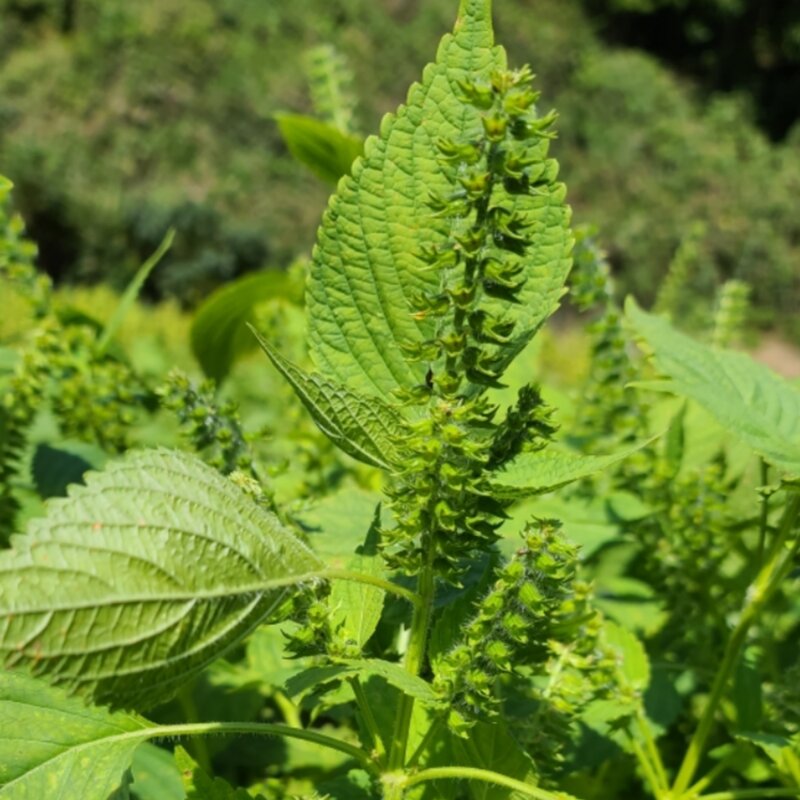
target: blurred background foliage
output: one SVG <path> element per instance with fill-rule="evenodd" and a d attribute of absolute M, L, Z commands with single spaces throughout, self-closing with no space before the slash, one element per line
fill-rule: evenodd
<path fill-rule="evenodd" d="M 259 0 L 0 0 L 0 171 L 15 181 L 15 202 L 39 248 L 40 263 L 58 282 L 124 285 L 172 226 L 178 231 L 175 243 L 148 283 L 145 295 L 193 306 L 219 284 L 262 266 L 284 266 L 308 251 L 330 188 L 290 156 L 276 123 L 275 114 L 311 111 L 314 79 L 308 53 L 320 45 L 333 45 L 354 74 L 355 113 L 339 124 L 347 133 L 376 131 L 381 115 L 397 106 L 403 88 L 418 76 L 455 16 L 456 0 L 306 0 L 300 3 Z M 496 0 L 496 31 L 515 64 L 532 63 L 546 105 L 558 107 L 560 136 L 555 146 L 578 222 L 595 223 L 619 286 L 648 302 L 676 257 L 698 298 L 709 299 L 721 281 L 737 277 L 751 285 L 756 321 L 800 338 L 800 215 L 795 211 L 800 182 L 800 3 L 781 0 Z"/>

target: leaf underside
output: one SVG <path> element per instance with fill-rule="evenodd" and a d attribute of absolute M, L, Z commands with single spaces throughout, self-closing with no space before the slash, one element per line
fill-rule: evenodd
<path fill-rule="evenodd" d="M 632 300 L 626 304 L 626 314 L 637 332 L 652 349 L 656 366 L 670 380 L 647 384 L 648 388 L 658 389 L 691 398 L 711 413 L 722 426 L 769 462 L 792 476 L 800 475 L 800 390 L 745 354 L 707 346 L 676 330 L 666 320 L 642 311 Z"/>
<path fill-rule="evenodd" d="M 321 373 L 333 377 L 357 391 L 386 397 L 398 387 L 407 389 L 423 383 L 427 365 L 410 360 L 402 348 L 432 338 L 433 322 L 414 318 L 413 295 L 438 289 L 439 275 L 425 267 L 421 249 L 446 241 L 451 221 L 433 215 L 426 202 L 431 191 L 447 194 L 452 187 L 436 157 L 435 143 L 439 137 L 465 140 L 482 132 L 479 111 L 463 102 L 458 82 L 468 77 L 486 77 L 491 70 L 506 66 L 503 48 L 494 47 L 489 8 L 485 0 L 465 0 L 455 33 L 442 39 L 435 63 L 425 68 L 421 83 L 410 87 L 407 104 L 383 119 L 379 136 L 367 139 L 364 157 L 353 164 L 352 177 L 342 180 L 323 219 L 307 287 L 311 355 Z M 570 264 L 569 210 L 564 203 L 564 185 L 551 183 L 536 194 L 510 197 L 500 189 L 494 200 L 520 212 L 532 225 L 532 243 L 527 252 L 527 281 L 520 297 L 513 343 L 508 348 L 509 354 L 520 350 L 557 305 Z M 548 170 L 555 175 L 556 162 L 548 162 Z"/>
<path fill-rule="evenodd" d="M 300 400 L 311 414 L 319 428 L 335 444 L 349 455 L 363 462 L 388 470 L 402 463 L 402 456 L 398 450 L 398 443 L 410 434 L 404 420 L 396 410 L 377 397 L 369 397 L 350 390 L 338 383 L 316 374 L 306 373 L 285 358 L 251 327 L 262 348 L 274 365 L 292 386 Z"/>
<path fill-rule="evenodd" d="M 45 517 L 31 522 L 27 535 L 13 537 L 13 549 L 0 554 L 0 658 L 6 666 L 23 666 L 71 689 L 92 694 L 100 702 L 132 708 L 146 708 L 170 698 L 177 688 L 263 621 L 282 598 L 294 576 L 307 576 L 322 567 L 316 557 L 272 516 L 195 456 L 158 449 L 134 453 L 102 472 L 89 474 L 86 487 L 75 488 L 69 498 L 50 502 Z"/>

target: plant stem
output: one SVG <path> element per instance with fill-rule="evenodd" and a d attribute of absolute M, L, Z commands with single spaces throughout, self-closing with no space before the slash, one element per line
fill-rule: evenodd
<path fill-rule="evenodd" d="M 423 770 L 406 778 L 402 784 L 405 788 L 422 783 L 441 779 L 474 780 L 506 787 L 535 800 L 576 800 L 571 796 L 562 792 L 554 793 L 489 770 L 465 767 L 435 767 Z"/>
<path fill-rule="evenodd" d="M 662 786 L 654 767 L 640 743 L 634 739 L 630 740 L 632 750 L 640 765 L 644 774 L 645 779 L 651 790 L 656 800 L 660 800 L 662 796 L 662 790 L 667 787 Z"/>
<path fill-rule="evenodd" d="M 311 730 L 295 728 L 285 724 L 250 722 L 203 722 L 171 725 L 149 725 L 141 729 L 103 738 L 106 743 L 187 736 L 199 736 L 219 734 L 240 734 L 274 736 L 283 736 L 308 741 L 343 753 L 360 762 L 363 768 L 377 775 L 379 770 L 369 755 L 360 748 L 342 740 Z M 75 749 L 97 747 L 97 741 L 93 740 Z"/>
<path fill-rule="evenodd" d="M 422 603 L 416 606 L 414 610 L 409 641 L 404 663 L 405 670 L 416 677 L 423 664 L 426 648 L 429 624 L 432 612 L 434 595 L 434 576 L 429 554 L 419 576 L 417 593 L 422 599 Z M 406 750 L 414 704 L 414 698 L 403 693 L 400 699 L 398 713 L 390 750 L 388 766 L 390 771 L 402 769 L 405 763 Z M 429 545 L 426 550 L 430 553 L 431 549 Z M 387 800 L 391 800 L 391 796 L 387 794 Z"/>
<path fill-rule="evenodd" d="M 187 723 L 195 723 L 200 721 L 197 709 L 192 693 L 192 684 L 190 683 L 182 688 L 177 695 L 177 699 Z M 201 769 L 207 772 L 211 772 L 211 759 L 205 741 L 199 738 L 193 745 L 193 753 Z"/>
<path fill-rule="evenodd" d="M 771 789 L 760 788 L 758 789 L 747 789 L 726 791 L 700 796 L 697 800 L 767 800 L 770 798 L 796 798 L 800 797 L 800 789 L 775 788 Z"/>
<path fill-rule="evenodd" d="M 759 535 L 756 565 L 758 569 L 762 566 L 767 534 L 768 522 L 769 500 L 769 496 L 766 491 L 762 494 L 761 501 L 761 506 L 759 524 Z M 760 460 L 760 479 L 762 487 L 766 487 L 768 480 L 768 466 L 763 457 Z"/>
<path fill-rule="evenodd" d="M 356 701 L 364 723 L 372 743 L 372 746 L 378 757 L 379 763 L 382 762 L 386 754 L 385 749 L 376 720 L 373 714 L 367 697 L 358 676 L 353 676 L 349 681 L 353 690 Z"/>
<path fill-rule="evenodd" d="M 443 716 L 437 716 L 434 719 L 412 755 L 408 760 L 406 765 L 408 769 L 414 768 L 432 740 L 439 732 L 444 721 Z"/>
<path fill-rule="evenodd" d="M 642 735 L 645 745 L 645 754 L 649 756 L 650 762 L 655 773 L 656 781 L 654 788 L 656 797 L 661 796 L 662 790 L 665 791 L 669 788 L 669 782 L 664 764 L 657 746 L 649 723 L 640 706 L 637 710 L 636 717 L 637 725 Z"/>
<path fill-rule="evenodd" d="M 789 539 L 800 509 L 800 493 L 795 492 L 790 495 L 779 529 L 771 548 L 766 563 L 747 592 L 747 599 L 739 620 L 727 643 L 722 662 L 715 677 L 709 698 L 680 768 L 673 787 L 673 796 L 681 798 L 689 786 L 696 771 L 714 722 L 714 718 L 751 627 L 791 569 L 794 557 L 800 543 L 800 536 L 792 548 L 786 549 L 785 545 Z"/>
<path fill-rule="evenodd" d="M 417 593 L 392 582 L 376 576 L 351 570 L 339 569 L 327 569 L 318 574 L 321 578 L 340 579 L 370 585 L 380 588 L 389 593 L 394 594 L 410 602 L 416 609 L 424 604 L 424 598 Z"/>
<path fill-rule="evenodd" d="M 698 795 L 709 786 L 722 774 L 730 767 L 729 761 L 724 759 L 719 762 L 702 778 L 694 784 L 686 791 L 689 796 Z"/>

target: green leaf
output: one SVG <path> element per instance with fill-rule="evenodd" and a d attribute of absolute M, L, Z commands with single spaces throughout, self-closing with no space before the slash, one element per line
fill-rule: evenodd
<path fill-rule="evenodd" d="M 322 221 L 307 289 L 311 355 L 319 370 L 360 392 L 387 397 L 398 387 L 409 389 L 424 382 L 428 365 L 412 360 L 405 349 L 434 337 L 434 321 L 414 319 L 414 295 L 439 289 L 440 275 L 427 267 L 422 257 L 423 249 L 448 240 L 451 220 L 433 215 L 427 203 L 430 192 L 448 195 L 452 185 L 438 160 L 435 144 L 439 138 L 465 140 L 482 134 L 480 111 L 464 103 L 459 82 L 468 78 L 487 79 L 491 71 L 506 66 L 504 50 L 494 46 L 490 10 L 485 0 L 465 0 L 453 35 L 443 37 L 435 63 L 424 69 L 421 83 L 411 86 L 406 104 L 381 122 L 380 136 L 367 139 L 364 157 L 353 164 L 352 177 L 343 179 Z M 532 243 L 527 251 L 526 282 L 515 311 L 514 341 L 505 352 L 517 352 L 528 342 L 536 329 L 556 309 L 570 264 L 571 235 L 568 228 L 569 212 L 564 202 L 564 186 L 555 182 L 556 163 L 546 159 L 547 141 L 541 143 L 543 182 L 535 194 L 510 196 L 498 185 L 493 202 L 514 209 L 530 227 Z"/>
<path fill-rule="evenodd" d="M 183 787 L 181 776 L 171 752 L 148 742 L 140 744 L 134 755 L 131 770 L 133 781 L 131 788 L 134 797 L 138 800 L 182 800 L 186 797 Z"/>
<path fill-rule="evenodd" d="M 175 229 L 170 229 L 153 255 L 141 265 L 123 294 L 120 301 L 104 329 L 97 344 L 97 350 L 101 353 L 106 351 L 113 338 L 119 330 L 126 316 L 136 301 L 143 286 L 150 274 L 170 248 L 174 239 Z"/>
<path fill-rule="evenodd" d="M 381 589 L 367 584 L 348 581 L 335 581 L 332 587 L 328 602 L 333 610 L 333 625 L 337 640 L 360 651 L 369 640 L 376 629 L 380 620 L 385 600 L 385 592 Z M 360 573 L 377 577 L 387 577 L 377 548 L 381 521 L 379 505 L 364 541 L 357 554 L 348 562 L 347 568 Z"/>
<path fill-rule="evenodd" d="M 606 621 L 604 627 L 604 636 L 607 644 L 616 652 L 618 672 L 625 685 L 642 692 L 646 689 L 650 681 L 650 667 L 648 657 L 643 645 L 633 633 L 610 621 Z"/>
<path fill-rule="evenodd" d="M 498 723 L 490 723 L 478 722 L 471 730 L 468 739 L 453 738 L 453 755 L 458 766 L 473 767 L 493 771 L 524 782 L 536 783 L 537 773 L 534 762 L 522 748 L 505 725 Z M 468 785 L 470 796 L 475 800 L 506 800 L 521 797 L 508 788 L 471 780 Z"/>
<path fill-rule="evenodd" d="M 603 456 L 588 456 L 551 448 L 534 452 L 523 452 L 500 470 L 489 475 L 492 487 L 500 497 L 518 498 L 527 495 L 545 493 L 606 469 L 623 460 L 647 444 L 643 442 L 622 452 Z"/>
<path fill-rule="evenodd" d="M 210 776 L 201 769 L 184 748 L 179 746 L 175 752 L 175 760 L 181 773 L 187 800 L 264 800 L 261 794 L 255 797 L 242 788 L 234 788 L 224 779 Z"/>
<path fill-rule="evenodd" d="M 750 742 L 762 750 L 776 766 L 780 772 L 791 778 L 798 787 L 800 787 L 800 743 L 786 737 L 767 733 L 747 733 L 737 734 L 737 739 Z"/>
<path fill-rule="evenodd" d="M 424 680 L 407 672 L 400 664 L 376 659 L 353 659 L 344 663 L 310 668 L 288 680 L 285 689 L 292 698 L 301 695 L 319 684 L 354 675 L 364 680 L 373 676 L 379 677 L 405 694 L 416 699 L 429 706 L 434 706 L 440 703 L 439 698 L 428 683 Z"/>
<path fill-rule="evenodd" d="M 8 666 L 25 665 L 72 689 L 92 692 L 99 701 L 132 707 L 150 706 L 169 698 L 181 684 L 249 633 L 268 616 L 291 586 L 322 568 L 320 561 L 277 518 L 254 503 L 236 486 L 192 455 L 160 450 L 135 452 L 102 472 L 89 474 L 86 487 L 76 487 L 67 499 L 50 501 L 45 518 L 31 521 L 27 535 L 12 537 L 13 549 L 0 554 L 0 657 Z"/>
<path fill-rule="evenodd" d="M 0 675 L 0 799 L 10 800 L 105 800 L 121 785 L 123 774 L 128 768 L 142 739 L 149 735 L 152 727 L 147 721 L 133 714 L 111 713 L 103 708 L 88 706 L 80 699 L 67 697 L 64 692 L 30 676 L 4 670 Z"/>
<path fill-rule="evenodd" d="M 104 459 L 102 449 L 80 443 L 76 446 L 72 445 L 55 447 L 43 443 L 36 446 L 31 465 L 32 477 L 37 490 L 42 498 L 66 496 L 68 485 L 82 483 L 84 474 Z M 91 457 L 91 461 L 86 456 Z"/>
<path fill-rule="evenodd" d="M 307 374 L 282 356 L 256 331 L 251 327 L 259 343 L 276 368 L 287 379 L 321 431 L 335 444 L 350 456 L 371 465 L 390 470 L 403 463 L 403 457 L 397 443 L 411 434 L 399 412 L 378 398 L 365 396 L 350 390 L 336 382 L 315 374 Z"/>
<path fill-rule="evenodd" d="M 246 326 L 255 321 L 255 309 L 261 303 L 272 298 L 290 296 L 292 292 L 292 278 L 285 272 L 274 270 L 265 271 L 244 276 L 216 290 L 198 308 L 193 319 L 190 336 L 192 351 L 207 376 L 219 382 L 226 377 L 238 357 L 255 348 L 256 344 Z"/>
<path fill-rule="evenodd" d="M 311 170 L 316 176 L 329 183 L 335 185 L 342 176 L 349 174 L 354 160 L 362 155 L 364 147 L 363 140 L 330 124 L 305 115 L 277 114 L 276 119 L 282 136 L 292 156 Z"/>
<path fill-rule="evenodd" d="M 709 347 L 674 329 L 666 320 L 643 311 L 630 298 L 626 305 L 626 313 L 637 333 L 652 349 L 656 366 L 669 380 L 647 383 L 646 387 L 669 392 L 693 399 L 713 415 L 728 432 L 743 441 L 765 459 L 790 475 L 800 475 L 800 390 L 745 354 Z"/>

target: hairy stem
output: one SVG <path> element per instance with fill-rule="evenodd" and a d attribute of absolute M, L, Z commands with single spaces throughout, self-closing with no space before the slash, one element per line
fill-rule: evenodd
<path fill-rule="evenodd" d="M 722 662 L 714 680 L 709 698 L 680 768 L 673 787 L 673 795 L 680 798 L 687 790 L 697 769 L 714 722 L 715 715 L 739 658 L 750 629 L 791 569 L 800 541 L 800 536 L 789 549 L 786 546 L 800 511 L 800 493 L 791 493 L 778 531 L 769 553 L 766 564 L 748 590 L 747 599 L 739 620 L 727 643 Z"/>
<path fill-rule="evenodd" d="M 435 767 L 423 770 L 406 778 L 402 785 L 406 788 L 425 782 L 444 779 L 465 780 L 479 781 L 509 788 L 525 796 L 539 800 L 576 800 L 571 796 L 562 792 L 554 793 L 489 770 L 465 767 Z"/>

